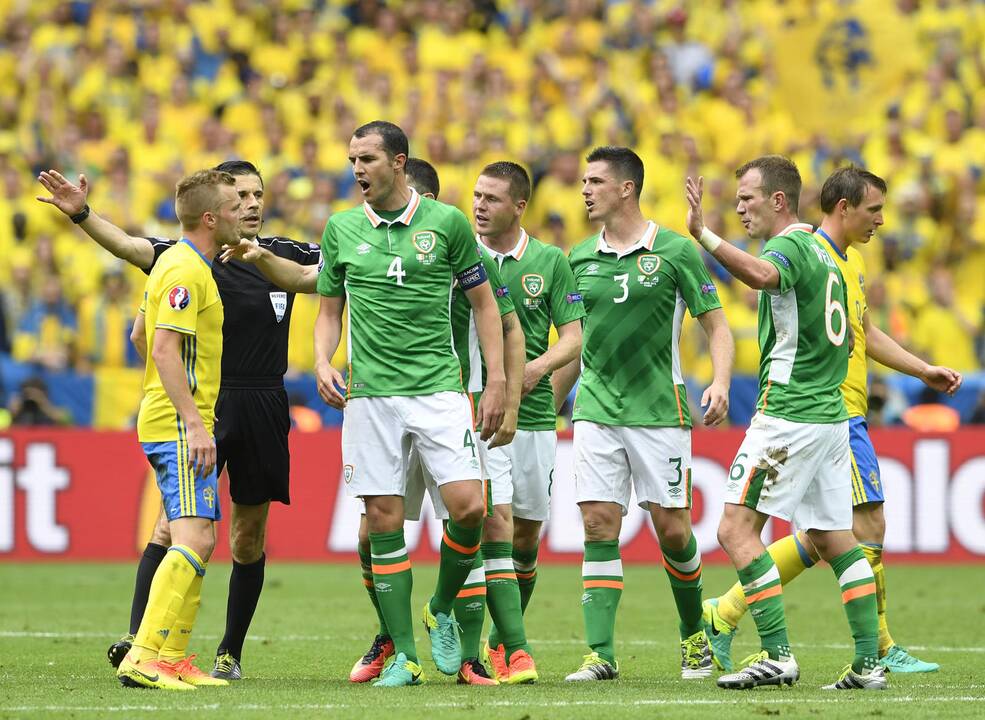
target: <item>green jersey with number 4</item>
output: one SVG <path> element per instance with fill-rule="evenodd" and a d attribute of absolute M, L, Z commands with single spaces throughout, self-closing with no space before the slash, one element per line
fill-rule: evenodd
<path fill-rule="evenodd" d="M 533 360 L 548 351 L 551 325 L 558 326 L 580 320 L 586 316 L 581 296 L 577 289 L 570 265 L 560 249 L 531 237 L 523 229 L 517 245 L 506 254 L 497 253 L 484 245 L 481 249 L 494 257 L 513 298 L 525 338 L 527 362 Z M 545 375 L 538 384 L 521 402 L 518 418 L 518 429 L 530 431 L 555 430 L 557 423 L 552 389 L 549 375 Z"/>
<path fill-rule="evenodd" d="M 692 241 L 650 222 L 639 242 L 618 252 L 607 245 L 603 232 L 579 244 L 570 252 L 570 261 L 587 313 L 584 328 L 581 379 L 574 404 L 573 419 L 618 426 L 691 427 L 691 422 L 679 353 L 679 339 L 685 310 L 695 317 L 721 307 L 717 291 Z"/>
<path fill-rule="evenodd" d="M 767 242 L 760 257 L 775 266 L 779 273 L 779 288 L 761 292 L 759 304 L 759 342 L 761 353 L 757 410 L 765 414 L 800 423 L 834 423 L 848 419 L 840 387 L 846 376 L 849 354 L 846 288 L 840 271 L 828 252 L 818 241 L 810 225 L 797 223 Z"/>
<path fill-rule="evenodd" d="M 479 251 L 468 220 L 458 208 L 425 198 L 412 191 L 409 205 L 399 213 L 377 213 L 367 204 L 330 216 L 322 237 L 323 266 L 318 276 L 317 289 L 322 296 L 345 296 L 348 316 L 348 397 L 412 396 L 464 390 L 460 365 L 452 344 L 450 310 L 454 281 L 470 285 L 479 281 L 483 274 Z"/>

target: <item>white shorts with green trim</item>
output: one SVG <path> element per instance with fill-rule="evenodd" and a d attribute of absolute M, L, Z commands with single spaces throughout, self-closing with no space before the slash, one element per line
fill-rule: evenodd
<path fill-rule="evenodd" d="M 853 523 L 851 456 L 848 421 L 829 424 L 801 423 L 757 413 L 752 420 L 730 470 L 726 488 L 725 502 L 746 506 L 764 514 L 791 521 L 801 530 L 851 530 Z"/>
<path fill-rule="evenodd" d="M 456 481 L 480 479 L 481 472 L 477 437 L 473 430 L 471 407 L 465 394 L 452 392 L 442 392 L 431 395 L 356 398 L 350 399 L 345 410 L 342 431 L 343 471 L 347 495 L 359 497 L 390 495 L 405 496 L 411 451 L 415 450 L 437 486 Z"/>
<path fill-rule="evenodd" d="M 664 427 L 632 427 L 603 425 L 588 421 L 575 421 L 573 439 L 577 503 L 593 501 L 617 503 L 622 506 L 622 515 L 627 514 L 633 490 L 639 506 L 646 510 L 652 505 L 668 508 L 689 508 L 691 503 L 691 434 L 688 428 Z"/>

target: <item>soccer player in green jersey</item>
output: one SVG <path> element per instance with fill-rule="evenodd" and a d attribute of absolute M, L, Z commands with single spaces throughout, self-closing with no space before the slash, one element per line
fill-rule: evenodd
<path fill-rule="evenodd" d="M 514 301 L 525 338 L 527 359 L 516 435 L 511 444 L 488 450 L 485 462 L 492 487 L 494 516 L 486 521 L 482 547 L 486 577 L 488 605 L 494 624 L 485 651 L 496 679 L 514 684 L 538 679 L 536 669 L 527 647 L 523 618 L 536 582 L 536 559 L 542 523 L 548 518 L 556 449 L 556 415 L 550 381 L 551 373 L 579 357 L 585 310 L 570 267 L 561 249 L 530 237 L 520 224 L 532 189 L 529 176 L 521 165 L 502 160 L 485 166 L 476 182 L 473 195 L 473 212 L 481 250 L 494 261 Z M 557 328 L 558 342 L 549 347 L 550 326 Z"/>
<path fill-rule="evenodd" d="M 629 148 L 601 147 L 588 154 L 583 193 L 590 220 L 603 222 L 603 231 L 576 246 L 568 256 L 586 309 L 580 383 L 573 410 L 576 491 L 585 529 L 582 605 L 589 651 L 580 669 L 565 678 L 569 681 L 611 680 L 619 676 L 614 644 L 615 616 L 624 585 L 618 539 L 634 488 L 638 505 L 649 511 L 657 533 L 680 620 L 682 679 L 705 678 L 712 673 L 712 658 L 702 626 L 701 555 L 691 528 L 691 418 L 677 344 L 685 311 L 697 319 L 708 336 L 715 378 L 702 397 L 705 425 L 718 425 L 726 416 L 734 345 L 716 290 L 693 242 L 644 218 L 638 205 L 643 181 L 643 161 Z M 579 372 L 578 360 L 554 375 L 556 403 L 567 396 Z"/>
<path fill-rule="evenodd" d="M 331 216 L 322 238 L 323 266 L 317 279 L 321 303 L 315 327 L 316 376 L 319 393 L 328 404 L 345 409 L 342 444 L 345 481 L 349 494 L 365 499 L 374 581 L 383 616 L 395 646 L 395 657 L 375 685 L 389 687 L 420 684 L 423 672 L 417 661 L 410 607 L 412 576 L 403 534 L 407 449 L 414 447 L 434 478 L 450 516 L 443 538 L 437 588 L 422 612 L 438 670 L 448 675 L 459 672 L 462 649 L 451 613 L 454 600 L 472 568 L 479 545 L 485 505 L 471 409 L 463 387 L 459 363 L 452 346 L 449 307 L 455 279 L 473 306 L 478 339 L 486 361 L 486 383 L 475 417 L 487 441 L 503 421 L 506 382 L 503 364 L 503 340 L 497 308 L 469 223 L 458 209 L 424 198 L 407 186 L 404 167 L 408 152 L 407 136 L 394 124 L 378 120 L 358 128 L 350 141 L 349 158 L 364 200 L 363 205 Z M 348 312 L 348 375 L 345 379 L 329 362 L 340 340 L 342 308 Z"/>
<path fill-rule="evenodd" d="M 779 571 L 759 536 L 769 515 L 796 522 L 836 574 L 855 644 L 855 659 L 827 689 L 885 689 L 885 671 L 878 663 L 878 627 L 875 580 L 871 568 L 852 533 L 852 496 L 848 415 L 840 388 L 846 376 L 852 338 L 848 318 L 846 285 L 837 264 L 808 225 L 797 221 L 801 179 L 795 164 L 775 154 L 754 160 L 737 169 L 737 211 L 749 237 L 766 242 L 758 258 L 721 239 L 704 226 L 701 203 L 704 180 L 687 178 L 688 230 L 731 274 L 750 287 L 760 290 L 759 333 L 761 356 L 757 410 L 732 465 L 726 488 L 726 503 L 717 536 L 735 566 L 762 643 L 762 650 L 743 661 L 744 669 L 718 678 L 720 688 L 746 689 L 764 685 L 792 685 L 801 675 L 788 639 Z"/>
<path fill-rule="evenodd" d="M 890 673 L 936 672 L 938 664 L 919 660 L 893 641 L 886 616 L 886 587 L 882 553 L 886 524 L 883 508 L 884 494 L 877 457 L 867 429 L 867 359 L 871 358 L 897 371 L 919 378 L 936 390 L 953 395 L 962 383 L 961 374 L 950 368 L 930 365 L 906 350 L 869 320 L 864 287 L 865 265 L 857 246 L 868 242 L 883 222 L 882 212 L 887 190 L 885 180 L 854 165 L 837 169 L 824 183 L 820 194 L 821 222 L 816 232 L 842 273 L 847 289 L 849 319 L 855 340 L 846 378 L 841 387 L 848 413 L 852 468 L 853 531 L 874 573 L 879 623 L 879 661 Z M 705 600 L 705 624 L 716 663 L 726 670 L 732 670 L 730 647 L 734 629 L 748 608 L 741 583 L 737 583 L 722 596 Z M 817 563 L 817 554 L 803 530 L 774 541 L 768 548 L 784 586 Z"/>

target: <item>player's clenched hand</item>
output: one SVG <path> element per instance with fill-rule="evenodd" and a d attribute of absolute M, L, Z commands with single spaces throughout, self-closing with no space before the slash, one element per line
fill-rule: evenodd
<path fill-rule="evenodd" d="M 482 428 L 480 439 L 488 441 L 500 428 L 503 423 L 505 411 L 506 380 L 495 380 L 486 382 L 476 415 L 476 426 Z"/>
<path fill-rule="evenodd" d="M 37 200 L 54 206 L 66 215 L 76 215 L 82 212 L 86 204 L 88 189 L 88 184 L 85 175 L 79 174 L 79 184 L 75 185 L 55 170 L 41 171 L 38 180 L 42 186 L 51 193 L 51 197 L 36 196 Z"/>
<path fill-rule="evenodd" d="M 339 410 L 345 409 L 346 401 L 345 397 L 339 389 L 345 387 L 345 382 L 340 372 L 328 363 L 316 365 L 315 372 L 318 393 L 325 403 Z"/>
<path fill-rule="evenodd" d="M 534 363 L 530 362 L 524 366 L 524 375 L 522 383 L 521 397 L 525 397 L 536 388 L 543 376 Z"/>
<path fill-rule="evenodd" d="M 946 393 L 951 397 L 959 389 L 963 381 L 962 375 L 953 369 L 941 366 L 928 366 L 921 375 L 921 378 L 925 384 L 937 391 Z"/>
<path fill-rule="evenodd" d="M 189 465 L 195 477 L 203 477 L 209 475 L 216 466 L 216 446 L 214 440 L 202 424 L 197 425 L 188 427 L 186 436 L 188 445 Z"/>
<path fill-rule="evenodd" d="M 517 429 L 518 419 L 518 408 L 512 408 L 505 411 L 503 421 L 499 428 L 490 441 L 488 446 L 490 449 L 510 444 L 514 438 Z"/>
<path fill-rule="evenodd" d="M 687 227 L 692 236 L 696 239 L 700 238 L 704 227 L 702 204 L 703 192 L 703 177 L 699 176 L 696 182 L 691 177 L 687 177 L 685 187 L 685 193 L 689 208 L 687 214 Z"/>
<path fill-rule="evenodd" d="M 247 262 L 255 262 L 260 259 L 263 253 L 263 249 L 256 240 L 242 238 L 236 245 L 225 245 L 220 258 L 223 263 L 227 263 L 233 258 Z"/>
<path fill-rule="evenodd" d="M 703 425 L 712 427 L 719 425 L 727 416 L 729 405 L 728 392 L 728 388 L 718 384 L 714 383 L 706 389 L 702 395 L 701 406 L 706 409 L 703 419 Z"/>

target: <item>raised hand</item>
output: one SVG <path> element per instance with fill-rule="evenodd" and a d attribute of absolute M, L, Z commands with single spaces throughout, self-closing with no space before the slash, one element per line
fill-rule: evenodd
<path fill-rule="evenodd" d="M 38 180 L 45 189 L 51 193 L 50 197 L 36 196 L 38 201 L 52 205 L 68 216 L 80 214 L 86 205 L 89 186 L 84 174 L 79 174 L 78 185 L 74 184 L 54 169 L 40 172 Z"/>
<path fill-rule="evenodd" d="M 703 177 L 699 176 L 696 182 L 690 177 L 686 178 L 685 192 L 689 207 L 687 215 L 687 226 L 690 233 L 695 239 L 699 239 L 704 228 L 702 205 L 703 191 Z"/>

